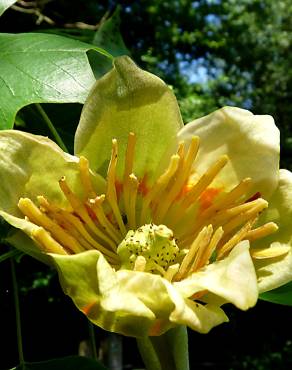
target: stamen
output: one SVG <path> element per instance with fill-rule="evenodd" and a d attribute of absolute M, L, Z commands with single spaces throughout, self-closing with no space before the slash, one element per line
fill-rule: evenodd
<path fill-rule="evenodd" d="M 256 219 L 248 221 L 236 234 L 234 234 L 232 238 L 228 240 L 228 242 L 223 245 L 223 246 L 219 248 L 217 258 L 220 259 L 222 258 L 233 249 L 234 246 L 236 245 L 245 238 L 246 234 L 250 231 Z"/>
<path fill-rule="evenodd" d="M 247 178 L 242 180 L 238 185 L 229 192 L 224 194 L 217 200 L 208 208 L 200 214 L 196 222 L 190 217 L 190 221 L 181 220 L 181 225 L 177 225 L 177 229 L 180 226 L 185 234 L 180 235 L 180 233 L 178 232 L 182 245 L 189 245 L 194 236 L 210 219 L 219 211 L 239 201 L 246 193 L 251 183 L 251 178 Z M 188 233 L 184 232 L 188 229 Z"/>
<path fill-rule="evenodd" d="M 28 198 L 21 198 L 18 203 L 18 206 L 22 213 L 28 217 L 30 221 L 37 225 L 42 227 L 49 231 L 55 239 L 68 249 L 75 253 L 79 253 L 85 250 L 78 242 L 75 238 L 74 238 L 48 217 L 40 211 L 40 209 Z"/>
<path fill-rule="evenodd" d="M 89 229 L 97 236 L 102 240 L 108 244 L 113 250 L 115 249 L 115 245 L 113 241 L 99 229 L 88 214 L 88 212 L 85 206 L 80 200 L 71 190 L 67 184 L 64 176 L 59 182 L 61 190 L 62 190 L 65 196 L 71 205 L 74 211 L 84 222 Z"/>
<path fill-rule="evenodd" d="M 64 216 L 59 208 L 50 204 L 49 203 L 43 196 L 38 196 L 37 198 L 39 202 L 41 211 L 47 213 L 49 217 L 55 221 L 64 229 L 74 238 L 86 249 L 91 250 L 89 249 L 93 249 L 93 246 L 86 241 L 81 235 L 75 227 L 68 221 L 67 217 L 64 217 Z M 66 213 L 66 210 L 62 212 Z M 78 218 L 79 222 L 81 221 Z"/>
<path fill-rule="evenodd" d="M 207 231 L 204 239 L 201 243 L 198 249 L 193 262 L 189 270 L 191 273 L 196 271 L 205 264 L 202 264 L 203 260 L 203 256 L 210 243 L 210 240 L 213 232 L 213 228 L 211 224 L 207 227 Z"/>
<path fill-rule="evenodd" d="M 129 175 L 133 172 L 134 156 L 135 145 L 136 139 L 135 134 L 131 132 L 129 135 L 128 140 L 125 159 L 125 166 L 123 182 L 123 195 L 125 211 L 128 218 L 129 218 L 129 204 L 130 184 L 130 180 Z"/>
<path fill-rule="evenodd" d="M 273 222 L 269 222 L 259 227 L 249 231 L 246 236 L 246 239 L 250 241 L 253 241 L 267 236 L 277 231 L 278 230 L 278 226 L 274 223 Z"/>
<path fill-rule="evenodd" d="M 41 227 L 39 229 L 35 230 L 32 231 L 32 236 L 41 246 L 45 253 L 54 253 L 63 255 L 67 255 L 68 253 L 67 252 L 46 230 Z"/>
<path fill-rule="evenodd" d="M 82 184 L 85 191 L 85 197 L 88 198 L 92 198 L 96 196 L 96 194 L 93 189 L 92 184 L 90 177 L 89 167 L 89 163 L 87 159 L 85 157 L 81 156 L 79 159 L 79 163 L 80 173 Z"/>
<path fill-rule="evenodd" d="M 288 246 L 277 246 L 279 247 L 260 248 L 262 249 L 256 248 L 250 249 L 250 253 L 252 257 L 252 258 L 259 259 L 264 259 L 278 257 L 282 256 L 290 252 L 291 248 Z"/>
<path fill-rule="evenodd" d="M 197 253 L 201 246 L 206 246 L 209 242 L 213 229 L 212 230 L 212 225 L 207 226 L 209 227 L 204 227 L 192 243 L 188 252 L 184 258 L 181 264 L 178 272 L 175 277 L 176 282 L 177 281 L 181 280 L 184 276 L 186 276 L 192 265 L 194 261 L 194 259 Z"/>
<path fill-rule="evenodd" d="M 184 227 L 186 222 L 182 219 L 187 209 L 190 208 L 189 213 L 190 214 L 189 218 L 192 218 L 191 214 L 197 212 L 197 204 L 196 202 L 201 194 L 202 194 L 213 181 L 214 179 L 227 163 L 229 159 L 227 155 L 223 155 L 220 159 L 203 174 L 196 184 L 194 184 L 188 192 L 184 196 L 180 204 L 174 209 L 170 210 L 170 213 L 168 217 L 168 221 L 173 228 L 180 228 L 181 221 Z M 193 205 L 192 209 L 190 207 Z M 183 228 L 186 229 L 186 227 Z"/>
<path fill-rule="evenodd" d="M 77 240 L 82 247 L 88 250 L 94 249 L 93 246 L 86 241 L 77 230 L 65 217 L 61 216 L 61 214 L 56 212 L 49 212 L 49 217 L 53 219 L 66 231 L 74 238 Z"/>
<path fill-rule="evenodd" d="M 184 172 L 187 176 L 185 177 L 188 177 L 195 159 L 198 152 L 200 140 L 199 137 L 195 136 L 193 136 L 184 162 L 185 171 Z"/>
<path fill-rule="evenodd" d="M 38 198 L 40 205 L 53 214 L 54 217 L 59 217 L 60 220 L 65 220 L 75 228 L 85 240 L 89 243 L 90 247 L 87 245 L 86 249 L 90 249 L 94 248 L 98 250 L 105 255 L 107 259 L 113 262 L 117 262 L 117 255 L 103 246 L 99 243 L 93 238 L 91 236 L 85 228 L 79 218 L 68 212 L 50 204 L 44 197 L 40 196 Z"/>
<path fill-rule="evenodd" d="M 132 229 L 136 229 L 136 206 L 137 192 L 139 184 L 138 180 L 134 174 L 131 174 L 129 177 L 130 182 L 129 183 L 129 205 L 128 216 L 129 228 Z"/>
<path fill-rule="evenodd" d="M 228 162 L 229 159 L 227 155 L 224 155 L 204 173 L 199 180 L 191 189 L 186 195 L 183 200 L 181 205 L 182 209 L 186 209 L 187 208 L 196 200 L 197 200 L 200 195 L 212 182 L 218 174 L 224 167 Z"/>
<path fill-rule="evenodd" d="M 246 221 L 251 219 L 258 215 L 263 210 L 268 207 L 268 202 L 263 199 L 259 198 L 256 204 L 256 205 L 249 209 L 247 211 L 240 214 L 227 223 L 227 224 L 223 225 L 223 230 L 224 228 L 225 235 L 229 233 L 235 229 Z"/>
<path fill-rule="evenodd" d="M 182 141 L 180 142 L 179 142 L 178 146 L 177 153 L 179 156 L 179 157 L 183 159 L 184 158 L 185 150 L 185 143 L 186 142 Z"/>
<path fill-rule="evenodd" d="M 182 190 L 182 188 L 185 183 L 190 175 L 190 171 L 191 171 L 194 160 L 198 150 L 199 144 L 199 140 L 197 137 L 193 137 L 190 146 L 185 158 L 184 160 L 182 156 L 180 160 L 181 167 L 179 167 L 170 189 L 166 193 L 160 203 L 155 214 L 154 219 L 157 224 L 161 223 L 165 215 L 172 204 Z"/>
<path fill-rule="evenodd" d="M 218 244 L 222 238 L 224 234 L 224 231 L 221 226 L 215 232 L 213 235 L 209 244 L 205 249 L 204 252 L 201 257 L 200 262 L 196 267 L 196 271 L 197 270 L 204 266 L 208 264 L 210 259 L 212 255 L 215 251 L 217 247 Z"/>
<path fill-rule="evenodd" d="M 105 195 L 100 195 L 94 199 L 90 199 L 89 202 L 90 206 L 97 218 L 102 227 L 105 229 L 108 234 L 116 243 L 120 243 L 122 236 L 119 230 L 116 229 L 106 216 L 102 207 L 102 203 L 103 203 L 105 199 Z"/>
<path fill-rule="evenodd" d="M 239 202 L 242 197 L 246 194 L 250 186 L 252 181 L 251 178 L 245 178 L 236 186 L 229 192 L 227 193 L 215 202 L 214 205 L 209 208 L 209 211 L 217 211 L 220 209 L 226 208 L 227 207 L 234 203 Z"/>
<path fill-rule="evenodd" d="M 165 171 L 158 179 L 155 185 L 151 188 L 149 192 L 144 199 L 141 214 L 140 220 L 140 224 L 142 225 L 147 223 L 146 217 L 146 213 L 148 209 L 151 202 L 155 200 L 161 192 L 165 189 L 176 172 L 178 168 L 178 166 L 180 159 L 179 155 L 176 154 L 171 157 L 170 162 L 168 167 Z"/>
<path fill-rule="evenodd" d="M 222 209 L 224 210 L 218 212 L 212 219 L 212 224 L 218 224 L 222 225 L 228 222 L 232 218 L 244 213 L 245 213 L 250 210 L 255 206 L 262 204 L 262 198 L 258 198 L 258 199 L 245 203 L 239 205 L 228 209 Z"/>
<path fill-rule="evenodd" d="M 113 138 L 112 143 L 112 151 L 110 163 L 108 168 L 107 181 L 107 188 L 106 197 L 113 211 L 113 213 L 115 217 L 120 229 L 124 236 L 127 232 L 120 212 L 118 204 L 116 190 L 115 186 L 116 174 L 116 168 L 118 155 L 118 151 L 117 140 Z"/>

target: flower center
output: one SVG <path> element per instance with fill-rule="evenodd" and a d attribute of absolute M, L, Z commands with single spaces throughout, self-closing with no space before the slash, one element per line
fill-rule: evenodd
<path fill-rule="evenodd" d="M 118 156 L 118 144 L 115 138 L 112 142 L 112 154 L 108 169 L 106 190 L 105 194 L 96 194 L 91 179 L 91 175 L 87 158 L 79 157 L 80 176 L 85 196 L 81 199 L 73 192 L 64 177 L 59 180 L 60 188 L 68 202 L 68 208 L 60 207 L 41 195 L 37 197 L 38 207 L 30 198 L 21 198 L 18 204 L 19 208 L 28 220 L 36 225 L 30 235 L 44 252 L 67 254 L 79 253 L 94 248 L 101 252 L 114 269 L 122 268 L 157 273 L 170 280 L 180 280 L 215 260 L 224 258 L 240 241 L 245 239 L 251 242 L 277 231 L 277 225 L 271 222 L 254 228 L 260 214 L 269 204 L 257 194 L 251 198 L 248 194 L 251 182 L 249 178 L 244 179 L 236 186 L 227 192 L 215 185 L 215 178 L 228 161 L 228 156 L 222 156 L 198 179 L 194 181 L 194 164 L 199 146 L 199 139 L 195 136 L 186 150 L 184 143 L 180 143 L 177 152 L 170 158 L 169 165 L 152 186 L 147 181 L 147 173 L 142 179 L 138 179 L 133 172 L 135 145 L 135 135 L 130 132 L 125 158 L 124 174 L 122 179 L 117 178 L 116 171 Z M 288 252 L 284 247 L 260 250 L 251 248 L 251 255 L 255 258 L 271 258 Z"/>
<path fill-rule="evenodd" d="M 158 272 L 164 274 L 168 267 L 176 262 L 182 254 L 182 252 L 176 244 L 172 230 L 163 225 L 146 224 L 136 230 L 137 231 L 130 230 L 117 249 L 117 254 L 119 255 L 121 262 L 121 268 L 132 269 L 143 271 Z"/>

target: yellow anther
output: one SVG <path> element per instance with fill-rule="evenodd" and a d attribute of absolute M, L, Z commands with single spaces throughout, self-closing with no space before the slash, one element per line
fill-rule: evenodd
<path fill-rule="evenodd" d="M 126 212 L 126 213 L 128 217 L 129 199 L 130 185 L 130 181 L 129 177 L 132 172 L 133 172 L 134 156 L 136 138 L 134 133 L 131 132 L 129 135 L 128 140 L 125 159 L 125 165 L 123 181 L 123 193 L 124 205 Z"/>
<path fill-rule="evenodd" d="M 107 181 L 107 189 L 106 196 L 107 200 L 111 207 L 115 218 L 123 235 L 125 235 L 127 231 L 124 224 L 119 208 L 118 203 L 116 189 L 115 185 L 116 179 L 116 170 L 118 155 L 118 149 L 117 140 L 113 138 L 112 143 L 112 151 L 110 163 L 108 168 Z"/>
<path fill-rule="evenodd" d="M 109 245 L 112 249 L 115 249 L 115 243 L 106 235 L 101 231 L 93 221 L 89 215 L 87 210 L 85 206 L 80 200 L 71 190 L 67 185 L 65 177 L 63 177 L 59 182 L 61 189 L 69 202 L 71 205 L 74 211 L 84 222 L 89 229 L 98 237 L 103 241 Z"/>
<path fill-rule="evenodd" d="M 183 200 L 181 205 L 182 209 L 185 209 L 189 207 L 202 193 L 212 182 L 218 174 L 224 167 L 228 162 L 229 159 L 227 155 L 223 155 L 222 157 L 203 174 L 195 185 L 193 185 L 191 189 L 186 195 Z"/>
<path fill-rule="evenodd" d="M 129 205 L 128 214 L 128 219 L 129 229 L 136 229 L 136 206 L 137 192 L 139 183 L 135 175 L 131 174 L 129 177 L 129 201 L 128 199 Z"/>
<path fill-rule="evenodd" d="M 232 250 L 235 245 L 236 245 L 245 238 L 246 234 L 250 231 L 256 219 L 248 221 L 236 234 L 235 234 L 221 247 L 219 249 L 217 258 L 220 259 L 222 258 Z"/>
<path fill-rule="evenodd" d="M 110 222 L 106 216 L 104 211 L 102 205 L 105 199 L 105 195 L 103 194 L 94 199 L 90 199 L 89 202 L 91 208 L 96 216 L 98 221 L 110 237 L 118 244 L 119 244 L 122 239 L 122 236 L 119 230 Z"/>
<path fill-rule="evenodd" d="M 190 268 L 190 271 L 191 273 L 196 271 L 200 268 L 205 264 L 203 259 L 206 249 L 208 249 L 211 239 L 211 237 L 213 233 L 213 229 L 212 225 L 209 225 L 207 228 L 206 233 L 202 241 L 201 242 L 196 254 L 193 262 Z"/>
<path fill-rule="evenodd" d="M 290 252 L 291 248 L 292 247 L 286 246 L 279 246 L 275 247 L 263 248 L 259 249 L 259 248 L 250 249 L 250 253 L 252 257 L 252 258 L 259 259 L 264 259 L 271 258 L 280 257 Z"/>
<path fill-rule="evenodd" d="M 253 241 L 267 236 L 277 231 L 278 230 L 278 226 L 274 223 L 273 222 L 269 222 L 259 227 L 249 231 L 246 236 L 246 239 L 250 240 L 248 241 Z"/>
<path fill-rule="evenodd" d="M 39 196 L 38 200 L 40 204 L 46 211 L 51 212 L 53 216 L 60 224 L 65 223 L 68 228 L 68 232 L 70 229 L 70 233 L 79 235 L 78 239 L 80 243 L 87 249 L 96 249 L 103 253 L 108 260 L 113 262 L 117 262 L 117 255 L 99 243 L 90 235 L 79 218 L 75 216 L 71 213 L 57 207 L 49 203 L 43 196 Z"/>
<path fill-rule="evenodd" d="M 205 249 L 201 257 L 200 263 L 198 264 L 197 269 L 198 269 L 208 264 L 211 257 L 213 253 L 216 249 L 218 245 L 224 234 L 224 231 L 221 226 L 215 232 L 212 237 L 209 244 Z"/>
<path fill-rule="evenodd" d="M 140 222 L 141 225 L 147 223 L 146 216 L 148 210 L 151 202 L 153 201 L 155 203 L 159 201 L 159 197 L 162 191 L 166 188 L 170 181 L 172 179 L 178 168 L 179 163 L 180 159 L 179 155 L 176 154 L 171 157 L 170 162 L 168 167 L 163 174 L 159 177 L 157 181 L 154 185 L 150 190 L 144 199 L 141 213 Z"/>
<path fill-rule="evenodd" d="M 154 219 L 157 224 L 162 223 L 164 217 L 171 206 L 177 197 L 182 191 L 182 189 L 190 174 L 194 160 L 198 150 L 199 146 L 199 140 L 197 137 L 193 137 L 188 151 L 185 158 L 181 157 L 178 169 L 172 182 L 170 187 L 165 193 L 159 203 Z"/>
<path fill-rule="evenodd" d="M 96 194 L 93 188 L 90 176 L 89 164 L 87 159 L 85 157 L 81 156 L 79 159 L 79 164 L 81 180 L 85 193 L 86 198 L 92 198 L 96 196 Z"/>
<path fill-rule="evenodd" d="M 18 206 L 21 211 L 25 215 L 34 223 L 39 226 L 41 226 L 51 233 L 54 238 L 62 245 L 66 248 L 74 252 L 74 253 L 78 253 L 84 251 L 84 249 L 76 239 L 69 234 L 55 222 L 43 213 L 40 210 L 29 198 L 21 198 L 19 201 Z"/>
<path fill-rule="evenodd" d="M 185 143 L 186 142 L 183 141 L 179 142 L 178 146 L 177 153 L 179 156 L 179 157 L 183 159 L 185 154 Z"/>
<path fill-rule="evenodd" d="M 178 281 L 185 277 L 188 273 L 194 261 L 196 255 L 198 251 L 202 246 L 204 247 L 208 244 L 213 231 L 212 226 L 212 225 L 207 226 L 209 227 L 204 227 L 192 243 L 188 252 L 184 258 L 181 264 L 178 272 L 175 277 L 175 280 Z"/>
<path fill-rule="evenodd" d="M 245 213 L 250 210 L 254 207 L 260 204 L 262 204 L 262 198 L 260 198 L 255 200 L 245 203 L 239 205 L 231 208 L 220 211 L 212 218 L 212 223 L 222 225 L 227 223 L 230 219 L 239 215 Z"/>
<path fill-rule="evenodd" d="M 266 208 L 268 207 L 268 202 L 263 199 L 259 198 L 261 199 L 258 199 L 254 206 L 246 211 L 236 216 L 223 226 L 223 227 L 225 234 L 229 233 L 245 222 L 253 218 Z"/>
<path fill-rule="evenodd" d="M 184 164 L 184 168 L 185 180 L 189 177 L 190 173 L 191 170 L 198 152 L 200 139 L 196 136 L 193 136 L 191 140 L 190 147 L 189 145 L 188 151 L 185 157 Z"/>
<path fill-rule="evenodd" d="M 176 226 L 182 229 L 182 234 L 179 233 L 179 236 L 183 245 L 187 245 L 187 244 L 193 237 L 205 224 L 211 220 L 217 212 L 225 208 L 238 202 L 246 193 L 251 183 L 251 178 L 247 178 L 242 180 L 238 185 L 229 192 L 224 194 L 217 200 L 208 208 L 199 215 L 199 218 L 196 218 L 196 222 L 194 222 L 194 218 L 197 217 L 197 213 L 196 204 L 194 204 L 194 214 L 193 218 L 188 215 L 189 220 L 182 219 L 180 224 Z"/>
<path fill-rule="evenodd" d="M 32 236 L 35 241 L 39 244 L 40 244 L 42 250 L 47 253 L 54 253 L 63 255 L 67 255 L 68 253 L 63 247 L 63 246 L 58 243 L 46 230 L 41 227 L 37 229 L 32 231 Z"/>

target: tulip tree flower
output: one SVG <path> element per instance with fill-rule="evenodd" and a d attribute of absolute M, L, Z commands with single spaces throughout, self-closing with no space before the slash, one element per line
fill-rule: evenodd
<path fill-rule="evenodd" d="M 140 69 L 127 56 L 115 59 L 113 69 L 96 83 L 84 106 L 75 137 L 75 156 L 65 153 L 53 142 L 47 138 L 16 131 L 1 131 L 0 136 L 0 213 L 4 219 L 19 230 L 9 239 L 12 244 L 46 263 L 53 263 L 57 268 L 64 292 L 70 296 L 78 308 L 95 324 L 107 330 L 137 337 L 158 336 L 173 328 L 183 325 L 201 333 L 206 333 L 215 326 L 228 320 L 221 306 L 229 302 L 243 311 L 255 305 L 259 293 L 273 289 L 292 280 L 291 225 L 292 174 L 279 168 L 279 133 L 271 116 L 258 116 L 240 108 L 226 107 L 183 126 L 176 99 L 166 84 L 157 77 Z"/>

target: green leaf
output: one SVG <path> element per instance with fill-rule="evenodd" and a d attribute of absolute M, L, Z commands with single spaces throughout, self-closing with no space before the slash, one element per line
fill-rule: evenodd
<path fill-rule="evenodd" d="M 18 0 L 0 0 L 0 16 L 4 13 L 6 9 L 7 9 L 17 1 Z"/>
<path fill-rule="evenodd" d="M 25 34 L 0 34 L 0 52 L 1 56 L 0 67 L 0 129 L 12 128 L 17 111 L 21 108 L 31 103 L 54 102 L 58 103 L 73 102 L 83 103 L 95 81 L 86 53 L 89 49 L 93 49 L 109 57 L 109 54 L 97 47 L 74 40 L 55 35 L 27 33 Z"/>
<path fill-rule="evenodd" d="M 105 19 L 96 32 L 93 40 L 93 44 L 109 52 L 112 56 L 116 57 L 124 55 L 131 55 L 125 44 L 120 31 L 120 13 L 121 7 L 118 5 L 116 9 L 110 18 Z M 91 58 L 91 54 L 89 54 L 89 58 L 96 78 L 100 77 L 107 72 L 112 68 L 112 63 L 109 59 L 102 55 L 97 58 L 93 59 Z"/>
<path fill-rule="evenodd" d="M 122 7 L 118 6 L 112 16 L 104 21 L 99 28 L 95 35 L 93 40 L 93 44 L 99 47 L 104 49 L 108 52 L 115 57 L 123 55 L 131 55 L 125 44 L 123 40 L 122 36 L 120 32 L 120 11 Z"/>
<path fill-rule="evenodd" d="M 266 301 L 272 302 L 274 303 L 292 306 L 292 282 L 290 282 L 285 285 L 271 291 L 264 293 L 260 295 L 260 298 Z"/>
<path fill-rule="evenodd" d="M 96 360 L 84 357 L 74 356 L 63 358 L 46 361 L 30 363 L 26 363 L 25 366 L 18 366 L 10 370 L 77 370 L 75 369 L 82 370 L 107 370 L 101 363 Z"/>

